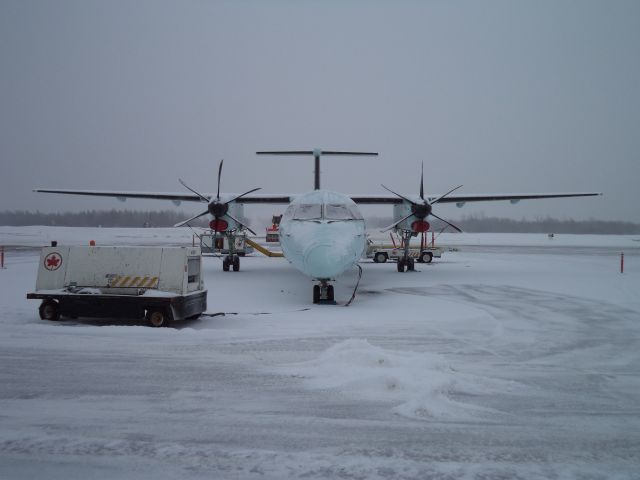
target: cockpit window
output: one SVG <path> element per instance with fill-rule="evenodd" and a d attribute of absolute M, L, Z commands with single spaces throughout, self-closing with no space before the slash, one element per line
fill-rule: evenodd
<path fill-rule="evenodd" d="M 349 220 L 354 219 L 353 214 L 347 207 L 347 205 L 339 204 L 326 204 L 325 207 L 324 215 L 327 220 Z"/>
<path fill-rule="evenodd" d="M 347 207 L 351 213 L 353 219 L 360 220 L 364 220 L 364 219 L 362 215 L 356 205 L 347 205 Z"/>
<path fill-rule="evenodd" d="M 321 205 L 317 204 L 302 204 L 297 207 L 293 219 L 296 220 L 318 220 L 322 218 Z"/>

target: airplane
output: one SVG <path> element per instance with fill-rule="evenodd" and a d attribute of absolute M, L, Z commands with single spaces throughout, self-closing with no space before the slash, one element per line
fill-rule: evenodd
<path fill-rule="evenodd" d="M 348 270 L 357 267 L 366 247 L 367 240 L 364 219 L 357 205 L 378 204 L 392 205 L 394 222 L 383 231 L 394 230 L 402 237 L 405 252 L 398 260 L 398 272 L 415 270 L 414 261 L 409 255 L 410 238 L 430 230 L 429 217 L 436 218 L 457 231 L 462 230 L 434 213 L 433 208 L 437 204 L 454 203 L 460 207 L 469 202 L 492 201 L 509 201 L 513 204 L 526 199 L 581 197 L 603 195 L 595 192 L 522 194 L 486 194 L 482 195 L 454 194 L 462 185 L 458 186 L 441 195 L 424 196 L 424 173 L 422 169 L 418 196 L 399 194 L 383 185 L 380 185 L 393 195 L 349 195 L 321 188 L 320 183 L 320 156 L 377 156 L 378 152 L 330 151 L 313 150 L 258 151 L 257 155 L 312 155 L 315 163 L 313 190 L 303 194 L 250 195 L 261 188 L 254 188 L 241 194 L 221 194 L 220 189 L 223 161 L 219 163 L 217 195 L 200 193 L 179 179 L 180 183 L 191 193 L 131 192 L 127 191 L 37 189 L 33 192 L 112 197 L 124 201 L 128 198 L 171 200 L 177 206 L 183 201 L 207 203 L 206 210 L 175 225 L 179 227 L 205 215 L 212 217 L 209 225 L 212 231 L 229 236 L 231 252 L 223 259 L 223 270 L 239 271 L 239 257 L 233 250 L 235 234 L 247 230 L 255 234 L 242 220 L 244 204 L 287 204 L 280 223 L 280 242 L 284 257 L 298 270 L 317 282 L 313 287 L 313 304 L 336 304 L 332 281 Z"/>

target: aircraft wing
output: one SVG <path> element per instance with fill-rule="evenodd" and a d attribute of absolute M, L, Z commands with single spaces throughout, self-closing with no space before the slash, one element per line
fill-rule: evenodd
<path fill-rule="evenodd" d="M 602 193 L 592 192 L 578 192 L 574 193 L 549 193 L 527 194 L 458 194 L 446 196 L 438 201 L 438 203 L 449 203 L 464 204 L 468 202 L 499 201 L 509 201 L 516 203 L 521 200 L 534 199 L 557 198 L 597 196 L 602 195 Z M 402 198 L 391 195 L 350 195 L 351 199 L 358 204 L 399 204 L 403 202 Z M 432 195 L 427 197 L 430 202 L 440 197 L 440 195 Z"/>
<path fill-rule="evenodd" d="M 129 198 L 144 199 L 170 200 L 177 204 L 183 201 L 196 202 L 202 202 L 201 198 L 191 193 L 145 192 L 123 191 L 91 190 L 48 189 L 33 189 L 34 192 L 74 195 L 109 197 L 116 198 L 123 201 Z M 452 194 L 440 199 L 437 203 L 452 203 L 463 204 L 469 202 L 498 201 L 509 201 L 515 203 L 521 200 L 534 199 L 557 198 L 597 196 L 603 194 L 595 192 L 579 192 L 575 193 L 545 193 L 523 194 Z M 238 203 L 251 204 L 289 204 L 296 194 L 268 194 L 266 195 L 248 195 L 237 200 Z M 359 204 L 398 204 L 404 201 L 395 195 L 350 195 L 353 201 Z M 432 195 L 427 197 L 430 202 L 440 197 L 440 195 Z M 214 194 L 206 193 L 206 197 L 213 198 Z M 235 194 L 228 194 L 231 198 Z"/>
<path fill-rule="evenodd" d="M 144 192 L 122 191 L 88 190 L 48 189 L 33 189 L 34 192 L 89 196 L 110 197 L 124 201 L 129 198 L 144 199 L 170 200 L 177 204 L 183 201 L 198 202 L 202 202 L 201 198 L 194 194 L 188 193 Z M 243 197 L 237 200 L 238 203 L 245 203 L 288 204 L 294 196 L 290 195 L 257 195 Z M 215 194 L 203 194 L 209 198 L 215 197 Z M 235 194 L 227 194 L 231 197 Z"/>

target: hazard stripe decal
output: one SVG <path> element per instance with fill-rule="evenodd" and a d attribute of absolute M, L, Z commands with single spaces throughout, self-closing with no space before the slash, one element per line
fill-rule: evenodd
<path fill-rule="evenodd" d="M 115 276 L 111 283 L 111 287 L 119 287 L 152 288 L 156 288 L 158 281 L 158 277 L 152 276 L 130 276 Z"/>

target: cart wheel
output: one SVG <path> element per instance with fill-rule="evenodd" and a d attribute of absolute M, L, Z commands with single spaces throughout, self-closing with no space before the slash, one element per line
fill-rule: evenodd
<path fill-rule="evenodd" d="M 147 320 L 151 326 L 156 328 L 161 327 L 166 327 L 169 323 L 169 319 L 165 310 L 158 308 L 153 309 L 149 309 L 147 313 Z"/>
<path fill-rule="evenodd" d="M 405 267 L 405 263 L 403 259 L 398 259 L 397 264 L 397 268 L 398 272 L 404 272 Z"/>
<path fill-rule="evenodd" d="M 229 270 L 230 264 L 227 256 L 223 260 L 223 271 L 228 272 Z"/>
<path fill-rule="evenodd" d="M 377 252 L 374 257 L 374 262 L 379 263 L 385 263 L 387 260 L 387 256 L 385 253 L 381 252 Z"/>
<path fill-rule="evenodd" d="M 236 272 L 240 270 L 240 259 L 237 255 L 233 257 L 233 261 L 232 263 L 233 267 L 233 271 Z"/>
<path fill-rule="evenodd" d="M 432 261 L 433 256 L 431 252 L 425 251 L 426 252 L 422 252 L 419 258 L 422 263 L 431 263 Z"/>
<path fill-rule="evenodd" d="M 407 270 L 410 271 L 415 271 L 415 263 L 413 258 L 411 257 L 410 256 L 407 260 Z"/>
<path fill-rule="evenodd" d="M 56 321 L 60 319 L 60 308 L 58 302 L 49 299 L 43 301 L 39 308 L 39 315 L 42 320 L 47 320 Z"/>
<path fill-rule="evenodd" d="M 320 297 L 320 286 L 318 285 L 314 285 L 313 290 L 313 303 L 315 304 L 319 303 Z"/>

